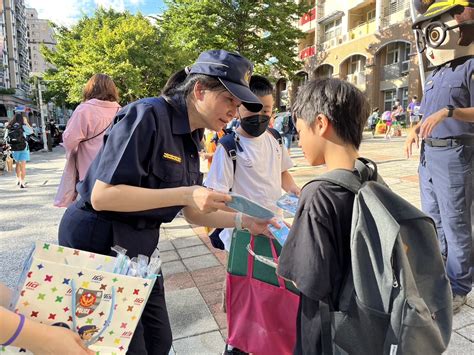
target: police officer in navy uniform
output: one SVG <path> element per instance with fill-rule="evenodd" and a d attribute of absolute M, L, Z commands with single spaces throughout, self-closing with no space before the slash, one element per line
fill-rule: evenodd
<path fill-rule="evenodd" d="M 104 136 L 104 144 L 83 181 L 78 184 L 80 199 L 66 210 L 59 227 L 59 244 L 66 246 L 103 254 L 111 254 L 111 246 L 118 245 L 125 248 L 130 258 L 140 254 L 150 256 L 158 245 L 160 224 L 172 221 L 181 209 L 189 222 L 214 227 L 226 227 L 247 228 L 253 233 L 264 233 L 268 235 L 267 221 L 253 219 L 240 213 L 221 211 L 232 198 L 227 194 L 212 191 L 201 186 L 202 178 L 198 151 L 205 127 L 219 132 L 236 114 L 237 107 L 242 104 L 252 111 L 260 112 L 262 105 L 248 87 L 248 81 L 252 72 L 252 64 L 241 55 L 221 50 L 210 50 L 202 53 L 192 66 L 171 76 L 161 97 L 143 99 L 128 105 L 119 111 L 114 120 L 113 128 Z M 173 341 L 164 297 L 163 277 L 158 277 L 128 349 L 128 354 L 168 354 Z"/>
<path fill-rule="evenodd" d="M 435 68 L 426 80 L 423 99 L 420 108 L 423 119 L 408 136 L 405 145 L 406 154 L 410 157 L 413 143 L 418 144 L 419 135 L 422 139 L 419 170 L 422 210 L 435 220 L 442 254 L 446 260 L 446 268 L 453 292 L 453 313 L 459 311 L 472 287 L 471 269 L 472 265 L 472 219 L 474 127 L 474 2 L 462 0 L 445 1 L 433 0 L 415 0 L 414 4 L 419 13 L 414 25 L 418 51 L 425 52 L 428 59 Z"/>

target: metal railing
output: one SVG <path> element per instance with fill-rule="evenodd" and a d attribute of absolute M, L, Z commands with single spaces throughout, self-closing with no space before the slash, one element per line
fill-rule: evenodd
<path fill-rule="evenodd" d="M 385 6 L 383 8 L 382 12 L 383 16 L 381 22 L 381 27 L 388 27 L 396 24 L 401 23 L 411 18 L 410 15 L 410 0 L 400 0 L 396 1 L 386 0 Z"/>

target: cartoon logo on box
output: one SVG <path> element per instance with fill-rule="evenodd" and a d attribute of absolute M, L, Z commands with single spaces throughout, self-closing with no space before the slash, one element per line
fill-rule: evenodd
<path fill-rule="evenodd" d="M 80 288 L 76 293 L 76 316 L 80 318 L 85 317 L 93 313 L 94 311 L 100 303 L 102 299 L 103 293 L 102 291 L 96 291 Z"/>

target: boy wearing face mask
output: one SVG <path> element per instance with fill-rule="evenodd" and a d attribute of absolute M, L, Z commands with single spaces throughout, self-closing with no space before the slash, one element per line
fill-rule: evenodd
<path fill-rule="evenodd" d="M 259 99 L 263 105 L 262 111 L 256 113 L 249 111 L 242 105 L 238 108 L 238 114 L 240 118 L 240 125 L 235 129 L 236 149 L 237 154 L 235 168 L 232 160 L 222 144 L 218 144 L 204 185 L 216 191 L 227 192 L 231 191 L 244 196 L 272 210 L 276 210 L 276 200 L 282 196 L 282 190 L 299 195 L 301 190 L 296 184 L 288 171 L 293 165 L 286 147 L 278 142 L 274 135 L 267 130 L 272 112 L 274 100 L 272 95 L 273 87 L 267 78 L 254 74 L 249 80 L 249 88 Z M 233 229 L 229 228 L 222 230 L 219 236 L 223 243 L 226 251 L 229 251 Z M 244 354 L 246 353 L 227 344 L 224 354 Z M 225 311 L 225 288 L 224 290 L 223 307 Z"/>
<path fill-rule="evenodd" d="M 237 156 L 235 171 L 232 160 L 222 145 L 220 143 L 215 152 L 211 166 L 204 185 L 214 190 L 225 192 L 231 191 L 249 198 L 270 209 L 276 210 L 275 202 L 282 194 L 281 189 L 299 195 L 299 188 L 288 171 L 293 165 L 286 148 L 280 144 L 271 133 L 267 131 L 273 108 L 273 86 L 266 78 L 254 74 L 249 81 L 250 90 L 259 98 L 263 105 L 262 111 L 256 113 L 249 111 L 241 105 L 238 110 L 240 118 L 240 125 L 235 131 L 235 135 L 237 146 L 236 152 Z M 232 229 L 225 229 L 220 233 L 220 238 L 223 242 L 226 250 L 230 249 Z"/>

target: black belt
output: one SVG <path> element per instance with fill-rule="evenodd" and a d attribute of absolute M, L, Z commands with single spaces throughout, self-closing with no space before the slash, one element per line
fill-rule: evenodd
<path fill-rule="evenodd" d="M 124 223 L 132 226 L 136 229 L 140 230 L 145 229 L 160 229 L 161 221 L 152 221 L 141 218 L 128 219 L 121 216 L 118 216 L 111 213 L 96 211 L 89 202 L 80 200 L 78 203 L 78 207 L 83 210 L 95 213 L 107 220 L 110 220 L 116 222 Z"/>
<path fill-rule="evenodd" d="M 425 138 L 424 141 L 425 144 L 431 147 L 456 147 L 462 145 L 466 145 L 473 144 L 474 142 L 474 138 L 446 138 L 442 139 L 430 138 Z"/>

